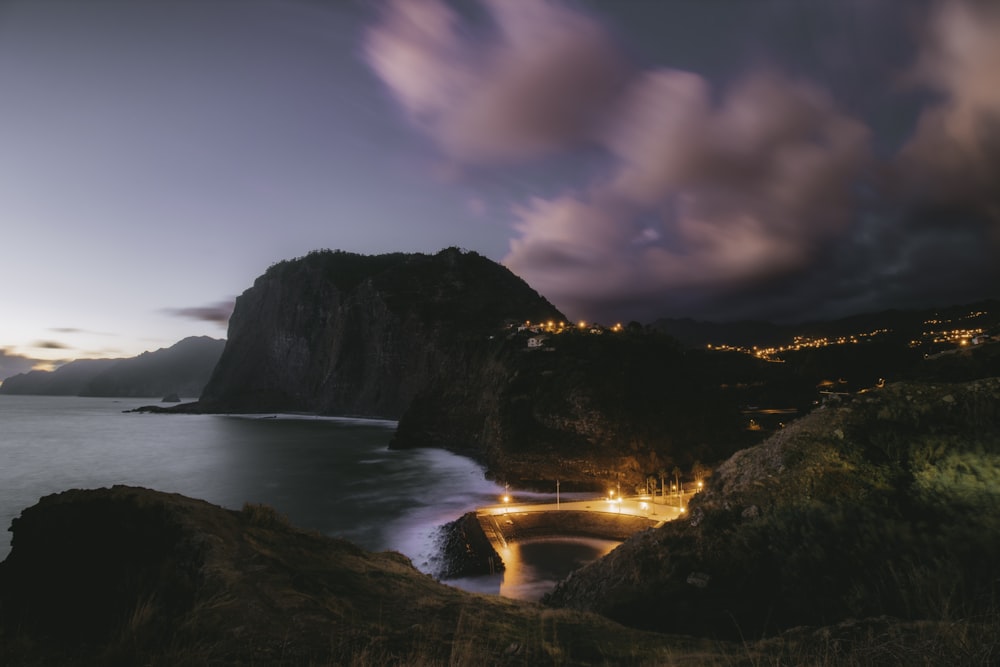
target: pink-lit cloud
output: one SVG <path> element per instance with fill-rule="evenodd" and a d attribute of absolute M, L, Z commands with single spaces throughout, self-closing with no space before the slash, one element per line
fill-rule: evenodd
<path fill-rule="evenodd" d="M 924 32 L 919 58 L 907 81 L 940 94 L 940 100 L 925 109 L 919 119 L 915 134 L 899 153 L 898 166 L 910 196 L 944 205 L 978 209 L 1000 222 L 1000 104 L 1000 5 L 991 2 L 955 1 L 939 3 Z"/>
<path fill-rule="evenodd" d="M 454 175 L 496 163 L 527 163 L 562 148 L 588 154 L 597 166 L 554 195 L 539 187 L 511 209 L 513 233 L 504 263 L 573 317 L 592 318 L 614 312 L 637 318 L 686 313 L 797 316 L 823 298 L 831 308 L 874 307 L 883 296 L 894 303 L 929 292 L 921 276 L 966 257 L 954 279 L 933 282 L 943 299 L 962 292 L 974 275 L 988 283 L 997 270 L 981 242 L 986 228 L 978 222 L 943 231 L 955 209 L 1000 221 L 1000 84 L 1000 4 L 953 0 L 930 6 L 925 31 L 906 47 L 908 90 L 878 91 L 887 96 L 932 90 L 939 97 L 921 112 L 911 138 L 896 139 L 891 149 L 872 139 L 873 130 L 905 128 L 904 114 L 874 117 L 862 92 L 875 84 L 851 88 L 831 79 L 829 88 L 774 64 L 745 67 L 728 73 L 722 86 L 701 73 L 632 64 L 596 18 L 553 0 L 485 0 L 460 14 L 442 0 L 396 0 L 365 37 L 367 61 L 412 122 L 436 143 Z M 876 63 L 879 81 L 906 68 L 903 58 Z M 884 6 L 869 17 L 895 21 Z M 481 27 L 476 9 L 490 20 L 489 30 Z M 852 113 L 834 99 L 833 90 L 844 97 Z M 772 309 L 767 313 L 753 307 L 753 300 Z"/>
<path fill-rule="evenodd" d="M 599 132 L 628 75 L 628 69 L 601 25 L 591 18 L 552 2 L 533 0 L 486 0 L 482 3 L 492 20 L 492 30 L 476 33 L 442 0 L 397 0 L 386 7 L 380 22 L 368 31 L 364 47 L 367 60 L 415 125 L 433 137 L 451 158 L 472 163 L 500 162 L 539 156 L 586 139 Z"/>
<path fill-rule="evenodd" d="M 582 311 L 639 296 L 673 295 L 682 290 L 698 290 L 703 297 L 764 281 L 805 266 L 825 241 L 847 231 L 852 215 L 851 185 L 869 162 L 867 127 L 838 111 L 828 95 L 816 87 L 768 73 L 754 74 L 734 85 L 714 104 L 710 84 L 697 74 L 660 69 L 639 77 L 622 103 L 616 125 L 609 132 L 606 143 L 620 162 L 610 179 L 584 192 L 551 202 L 534 201 L 531 207 L 518 210 L 518 234 L 504 262 L 561 306 Z M 558 257 L 565 259 L 554 272 L 552 261 Z"/>

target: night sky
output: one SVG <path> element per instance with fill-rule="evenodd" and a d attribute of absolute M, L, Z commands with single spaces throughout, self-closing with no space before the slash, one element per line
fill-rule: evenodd
<path fill-rule="evenodd" d="M 520 0 L 363 2 L 359 0 L 107 1 L 5 0 L 0 8 L 0 378 L 73 358 L 131 356 L 196 334 L 223 337 L 233 299 L 270 265 L 323 247 L 370 253 L 463 247 L 504 263 L 573 319 L 606 322 L 678 317 L 799 321 L 878 309 L 955 303 L 1000 296 L 1000 2 L 888 0 Z"/>

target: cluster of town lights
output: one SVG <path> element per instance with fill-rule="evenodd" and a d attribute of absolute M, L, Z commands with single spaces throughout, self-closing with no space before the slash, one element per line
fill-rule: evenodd
<path fill-rule="evenodd" d="M 552 320 L 534 323 L 527 319 L 523 325 L 523 329 L 527 329 L 541 333 L 542 332 L 556 334 L 561 334 L 568 330 L 572 330 L 574 327 L 562 321 L 557 322 Z M 621 323 L 617 323 L 610 327 L 605 327 L 597 323 L 589 323 L 582 320 L 576 323 L 575 328 L 582 331 L 587 329 L 591 333 L 602 333 L 605 331 L 620 332 L 624 329 Z"/>
<path fill-rule="evenodd" d="M 791 352 L 807 349 L 813 349 L 836 345 L 848 345 L 861 343 L 892 332 L 892 329 L 884 328 L 867 332 L 835 337 L 794 336 L 792 344 L 772 347 L 747 347 L 724 344 L 708 344 L 707 349 L 718 351 L 733 351 L 748 354 L 766 361 L 781 362 L 779 355 L 786 352 Z M 911 347 L 929 344 L 953 344 L 967 347 L 976 337 L 984 334 L 984 328 L 962 327 L 955 327 L 950 329 L 930 329 L 923 331 L 921 339 L 909 341 Z M 987 311 L 973 311 L 958 320 L 971 320 L 988 315 Z M 943 320 L 934 318 L 924 321 L 925 325 L 943 325 L 950 324 L 955 320 Z"/>

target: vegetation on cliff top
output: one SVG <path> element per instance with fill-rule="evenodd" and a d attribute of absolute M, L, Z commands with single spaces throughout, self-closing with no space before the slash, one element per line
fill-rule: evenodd
<path fill-rule="evenodd" d="M 574 574 L 548 597 L 550 604 L 594 610 L 636 627 L 713 636 L 757 636 L 801 625 L 831 625 L 847 619 L 886 615 L 903 618 L 953 622 L 996 617 L 1000 592 L 1000 378 L 951 385 L 898 383 L 827 406 L 784 428 L 762 444 L 737 453 L 717 469 L 704 492 L 691 501 L 690 519 L 640 534 L 602 560 Z"/>
<path fill-rule="evenodd" d="M 414 395 L 440 374 L 459 379 L 466 368 L 455 363 L 455 348 L 473 339 L 484 340 L 511 319 L 562 317 L 558 310 L 505 268 L 474 253 L 449 248 L 434 255 L 406 254 L 363 256 L 345 252 L 321 251 L 273 266 L 238 298 L 230 323 L 228 344 L 203 394 L 200 409 L 217 412 L 296 411 L 397 419 L 409 406 Z"/>

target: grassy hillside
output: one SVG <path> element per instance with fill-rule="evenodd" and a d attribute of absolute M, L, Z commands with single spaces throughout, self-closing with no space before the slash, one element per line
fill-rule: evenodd
<path fill-rule="evenodd" d="M 635 627 L 729 638 L 775 633 L 800 625 L 832 625 L 849 619 L 887 615 L 906 619 L 951 622 L 996 617 L 1000 592 L 1000 378 L 957 384 L 898 383 L 827 406 L 777 432 L 763 444 L 738 452 L 716 470 L 705 492 L 692 500 L 689 520 L 637 535 L 600 562 L 590 565 L 559 586 L 549 599 L 552 604 L 596 611 Z"/>

